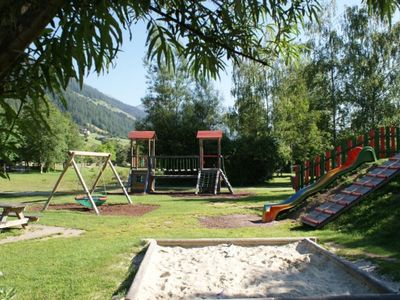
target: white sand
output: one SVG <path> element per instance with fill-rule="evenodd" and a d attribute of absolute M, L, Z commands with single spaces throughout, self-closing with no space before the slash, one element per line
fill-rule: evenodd
<path fill-rule="evenodd" d="M 194 248 L 166 247 L 157 246 L 145 276 L 139 295 L 139 299 L 170 299 L 221 298 L 271 297 L 284 296 L 288 297 L 305 296 L 315 296 L 339 294 L 363 294 L 373 292 L 321 255 L 310 253 L 307 247 L 301 243 L 293 243 L 282 246 L 268 246 L 246 247 L 227 245 Z"/>

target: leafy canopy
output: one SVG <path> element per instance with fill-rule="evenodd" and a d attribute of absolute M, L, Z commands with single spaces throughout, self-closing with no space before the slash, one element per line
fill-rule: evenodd
<path fill-rule="evenodd" d="M 57 93 L 66 88 L 71 78 L 78 80 L 82 86 L 85 75 L 92 71 L 99 73 L 106 71 L 115 60 L 123 41 L 123 28 L 128 29 L 139 20 L 147 23 L 147 35 L 148 57 L 156 59 L 159 63 L 164 60 L 169 66 L 174 66 L 174 55 L 183 57 L 187 60 L 190 71 L 198 76 L 217 76 L 219 71 L 225 68 L 225 59 L 236 61 L 240 58 L 247 58 L 268 66 L 279 55 L 289 58 L 298 56 L 299 48 L 293 41 L 301 26 L 307 18 L 316 22 L 319 6 L 318 0 L 265 0 L 261 1 L 245 0 L 117 0 L 84 0 L 78 1 L 56 0 L 2 0 L 0 4 L 0 112 L 1 124 L 0 133 L 2 149 L 0 153 L 0 160 L 8 159 L 6 154 L 10 149 L 10 139 L 22 107 L 28 99 L 33 101 L 32 113 L 37 114 L 39 102 L 44 102 L 44 96 L 48 90 Z M 377 12 L 382 19 L 389 19 L 400 2 L 396 0 L 365 0 L 371 12 Z"/>

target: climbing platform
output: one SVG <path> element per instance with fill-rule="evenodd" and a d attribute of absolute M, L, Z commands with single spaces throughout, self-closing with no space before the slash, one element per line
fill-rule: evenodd
<path fill-rule="evenodd" d="M 221 169 L 217 168 L 209 168 L 207 169 L 203 169 L 198 172 L 198 175 L 196 189 L 196 194 L 208 193 L 209 194 L 216 194 L 219 192 L 221 181 L 224 181 L 230 192 L 233 194 L 233 190 L 231 185 L 226 175 Z"/>
<path fill-rule="evenodd" d="M 398 154 L 382 164 L 370 170 L 367 174 L 360 178 L 352 184 L 336 193 L 333 197 L 321 205 L 317 207 L 308 214 L 302 217 L 301 221 L 305 224 L 316 228 L 320 228 L 335 218 L 360 201 L 371 192 L 379 188 L 387 183 L 395 177 L 395 176 L 400 174 L 400 154 Z"/>

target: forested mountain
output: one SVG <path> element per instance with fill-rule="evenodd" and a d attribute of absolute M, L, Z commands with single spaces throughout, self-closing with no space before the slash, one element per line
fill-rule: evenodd
<path fill-rule="evenodd" d="M 113 136 L 126 137 L 128 132 L 134 128 L 136 120 L 141 119 L 144 115 L 143 111 L 136 107 L 128 105 L 106 95 L 88 85 L 84 85 L 82 90 L 80 90 L 78 83 L 73 80 L 64 95 L 67 102 L 67 108 L 64 107 L 58 98 L 53 98 L 53 100 L 60 110 L 69 112 L 76 123 L 80 126 L 88 129 L 91 131 L 100 131 L 104 133 L 108 133 Z"/>

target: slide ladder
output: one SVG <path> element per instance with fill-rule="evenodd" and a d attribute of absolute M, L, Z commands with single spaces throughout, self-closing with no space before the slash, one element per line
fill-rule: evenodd
<path fill-rule="evenodd" d="M 225 173 L 221 169 L 217 168 L 206 168 L 208 169 L 203 169 L 198 172 L 198 176 L 196 188 L 196 194 L 209 193 L 216 194 L 219 192 L 221 181 L 223 180 L 231 193 L 233 194 L 233 189 Z"/>
<path fill-rule="evenodd" d="M 378 189 L 392 180 L 395 176 L 400 174 L 400 153 L 378 166 L 373 168 L 365 175 L 357 180 L 349 186 L 342 189 L 324 203 L 316 208 L 306 215 L 302 217 L 301 221 L 306 224 L 316 228 L 319 228 L 334 219 L 361 200 L 373 191 Z"/>

